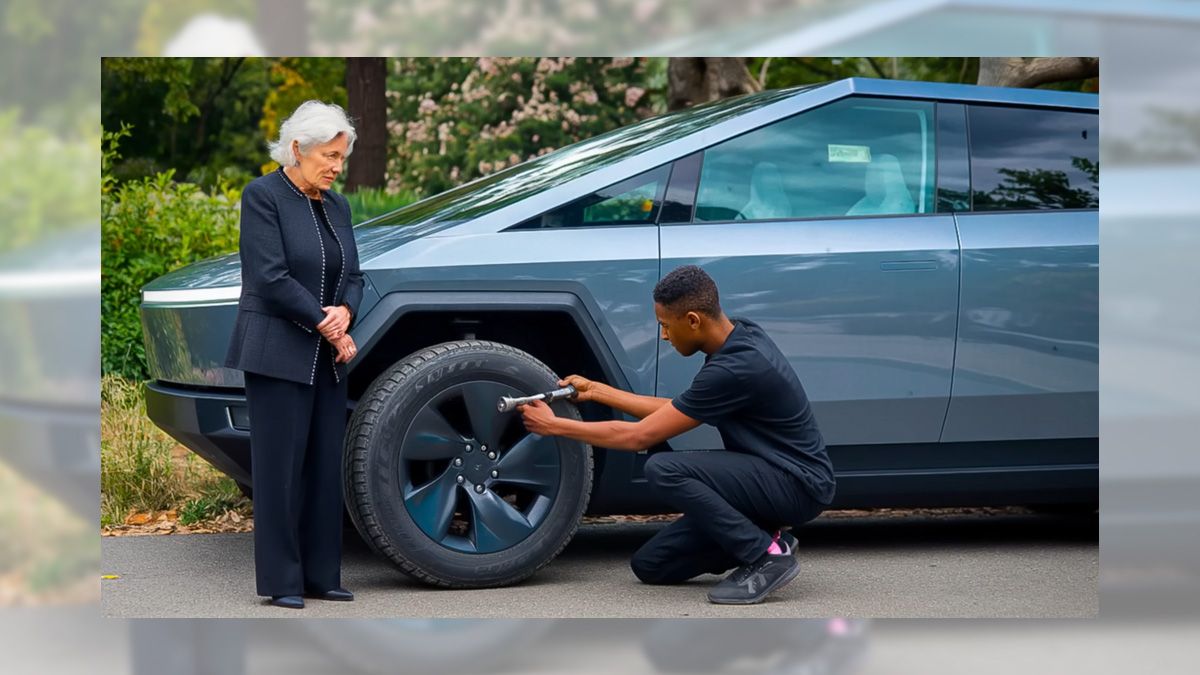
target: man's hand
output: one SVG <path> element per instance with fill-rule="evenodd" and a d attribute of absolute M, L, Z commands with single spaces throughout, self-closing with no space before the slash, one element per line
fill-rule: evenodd
<path fill-rule="evenodd" d="M 576 396 L 573 400 L 578 403 L 592 401 L 596 390 L 597 384 L 579 375 L 574 374 L 566 377 L 558 382 L 558 387 L 574 386 L 577 392 Z"/>
<path fill-rule="evenodd" d="M 355 342 L 349 335 L 343 334 L 340 338 L 330 341 L 337 351 L 335 359 L 335 363 L 347 363 L 357 355 L 357 348 Z"/>
<path fill-rule="evenodd" d="M 544 436 L 555 436 L 554 425 L 558 418 L 553 411 L 545 402 L 538 400 L 517 407 L 522 415 L 525 427 L 529 432 Z"/>
<path fill-rule="evenodd" d="M 328 340 L 332 342 L 340 338 L 345 334 L 350 322 L 350 311 L 343 305 L 341 306 L 326 306 L 321 309 L 326 313 L 326 317 L 316 327 L 319 332 Z"/>

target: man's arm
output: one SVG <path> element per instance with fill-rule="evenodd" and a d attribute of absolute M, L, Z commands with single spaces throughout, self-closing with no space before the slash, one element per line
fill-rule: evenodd
<path fill-rule="evenodd" d="M 557 417 L 551 408 L 541 401 L 519 407 L 528 431 L 545 436 L 563 436 L 606 448 L 631 451 L 641 451 L 699 426 L 700 422 L 685 415 L 672 405 L 663 405 L 638 422 L 613 421 L 595 422 L 586 422 Z"/>
<path fill-rule="evenodd" d="M 579 402 L 593 401 L 641 419 L 645 418 L 669 403 L 671 399 L 640 395 L 618 389 L 606 384 L 589 380 L 578 375 L 571 375 L 560 381 L 560 386 L 574 385 L 579 393 L 575 399 Z"/>

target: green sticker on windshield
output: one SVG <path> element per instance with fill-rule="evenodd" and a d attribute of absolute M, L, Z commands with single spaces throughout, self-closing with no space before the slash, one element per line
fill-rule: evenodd
<path fill-rule="evenodd" d="M 844 162 L 867 163 L 871 162 L 870 146 L 828 144 L 828 162 Z"/>

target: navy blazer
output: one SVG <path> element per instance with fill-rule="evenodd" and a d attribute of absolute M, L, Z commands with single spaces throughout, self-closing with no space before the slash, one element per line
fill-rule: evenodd
<path fill-rule="evenodd" d="M 239 251 L 242 282 L 238 311 L 224 366 L 310 385 L 314 382 L 317 367 L 333 368 L 338 381 L 345 377 L 345 364 L 332 363 L 337 350 L 329 348 L 329 363 L 316 362 L 322 336 L 315 328 L 325 317 L 321 301 L 324 272 L 324 245 L 319 228 L 324 226 L 320 214 L 311 209 L 309 201 L 279 170 L 251 181 L 242 192 Z M 322 191 L 323 203 L 343 258 L 342 274 L 328 282 L 335 284 L 333 305 L 347 305 L 352 321 L 356 320 L 363 291 L 363 280 L 354 239 L 348 200 L 333 191 Z"/>

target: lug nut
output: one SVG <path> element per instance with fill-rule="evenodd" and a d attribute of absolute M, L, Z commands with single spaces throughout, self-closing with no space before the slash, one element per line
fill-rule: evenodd
<path fill-rule="evenodd" d="M 472 447 L 470 444 L 466 444 L 465 447 L 465 452 L 469 453 L 472 452 Z"/>
<path fill-rule="evenodd" d="M 481 494 L 485 491 L 485 487 L 481 484 L 476 484 L 474 488 L 476 492 Z"/>
<path fill-rule="evenodd" d="M 480 448 L 482 452 L 486 452 L 487 450 L 487 446 L 482 444 Z"/>
<path fill-rule="evenodd" d="M 497 470 L 492 470 L 491 473 L 491 477 L 494 478 L 498 478 L 498 474 L 499 475 Z"/>
<path fill-rule="evenodd" d="M 460 474 L 461 475 L 458 475 L 456 479 L 457 483 L 461 485 L 465 482 L 465 480 L 464 476 Z"/>
<path fill-rule="evenodd" d="M 488 454 L 488 458 L 494 460 L 497 456 L 495 452 L 489 452 Z"/>
<path fill-rule="evenodd" d="M 458 467 L 462 467 L 463 462 L 462 458 L 455 458 L 453 464 L 454 462 L 454 466 Z"/>

